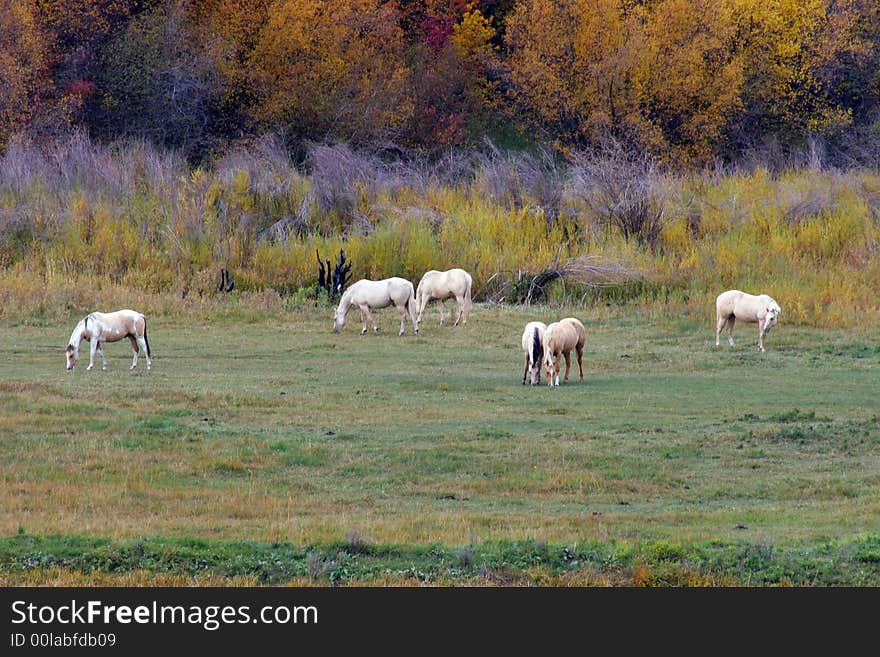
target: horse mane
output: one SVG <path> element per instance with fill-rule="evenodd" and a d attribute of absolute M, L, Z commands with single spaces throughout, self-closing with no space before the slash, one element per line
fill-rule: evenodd
<path fill-rule="evenodd" d="M 532 363 L 540 363 L 543 358 L 543 346 L 540 337 L 538 327 L 536 326 L 533 331 L 532 350 Z"/>
<path fill-rule="evenodd" d="M 340 310 L 342 311 L 346 316 L 351 305 L 351 298 L 357 285 L 361 281 L 359 281 L 354 284 L 343 291 L 340 297 L 337 307 L 337 316 Z"/>

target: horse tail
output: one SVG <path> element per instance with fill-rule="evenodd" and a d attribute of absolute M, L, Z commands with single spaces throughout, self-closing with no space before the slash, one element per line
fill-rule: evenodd
<path fill-rule="evenodd" d="M 405 307 L 409 312 L 413 312 L 415 310 L 415 295 L 414 288 L 410 285 L 408 298 L 405 303 Z"/>
<path fill-rule="evenodd" d="M 147 334 L 147 330 L 146 319 L 144 315 L 144 340 L 146 347 L 146 355 L 151 358 L 152 357 L 151 350 L 148 339 Z"/>
<path fill-rule="evenodd" d="M 543 346 L 541 342 L 538 327 L 536 326 L 533 331 L 532 348 L 532 362 L 538 364 L 542 362 L 543 358 Z"/>
<path fill-rule="evenodd" d="M 414 328 L 415 333 L 418 334 L 418 321 L 417 316 L 420 310 L 416 307 L 415 294 L 412 284 L 409 285 L 409 296 L 405 303 L 405 307 L 411 318 Z"/>

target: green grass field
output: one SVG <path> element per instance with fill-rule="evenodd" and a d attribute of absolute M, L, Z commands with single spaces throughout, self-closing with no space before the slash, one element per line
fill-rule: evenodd
<path fill-rule="evenodd" d="M 329 581 L 489 581 L 486 574 L 504 568 L 510 581 L 544 582 L 535 567 L 556 583 L 600 583 L 610 561 L 566 558 L 585 546 L 616 558 L 620 581 L 647 583 L 673 555 L 680 570 L 713 545 L 727 556 L 701 565 L 702 582 L 880 584 L 880 330 L 834 331 L 781 323 L 766 339 L 767 354 L 757 353 L 755 326 L 738 325 L 736 348 L 714 347 L 711 312 L 704 319 L 602 309 L 501 308 L 476 305 L 466 327 L 440 327 L 432 305 L 419 335 L 397 336 L 398 322 L 390 311 L 378 311 L 381 334 L 361 336 L 354 312 L 342 334 L 333 334 L 330 309 L 208 321 L 157 316 L 148 323 L 154 369 L 128 372 L 132 353 L 126 341 L 105 346 L 109 369 L 87 372 L 87 343 L 75 371 L 65 371 L 63 350 L 75 321 L 44 326 L 5 325 L 0 339 L 0 582 L 59 581 L 57 573 L 150 571 L 153 578 L 177 572 L 271 581 L 297 578 L 325 583 L 339 553 L 371 564 Z M 579 317 L 587 328 L 584 383 L 573 377 L 559 388 L 522 386 L 521 328 L 532 318 L 550 322 L 569 313 Z M 300 566 L 276 576 L 228 565 L 279 545 L 290 546 Z M 97 549 L 107 553 L 135 545 L 158 558 L 122 560 L 117 568 L 73 557 Z M 755 576 L 742 558 L 726 564 L 733 552 L 779 554 L 783 568 L 774 576 Z M 202 569 L 187 570 L 173 554 L 203 551 Z M 226 566 L 204 567 L 206 556 L 223 553 Z M 798 570 L 818 560 L 832 565 L 812 573 Z M 530 558 L 491 559 L 506 549 Z M 691 576 L 657 581 L 692 582 Z"/>

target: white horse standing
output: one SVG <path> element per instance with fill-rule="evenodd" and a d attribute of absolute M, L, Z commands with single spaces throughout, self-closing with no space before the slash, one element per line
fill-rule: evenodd
<path fill-rule="evenodd" d="M 372 323 L 374 332 L 379 332 L 371 313 L 371 309 L 380 309 L 393 305 L 399 312 L 401 321 L 399 335 L 404 335 L 406 313 L 409 312 L 414 328 L 415 335 L 419 333 L 418 322 L 416 317 L 414 289 L 411 282 L 398 276 L 385 279 L 377 280 L 361 279 L 349 287 L 343 294 L 334 315 L 334 332 L 339 332 L 344 327 L 348 313 L 352 306 L 358 307 L 363 325 L 361 335 L 366 334 L 368 322 Z"/>
<path fill-rule="evenodd" d="M 733 331 L 736 319 L 751 323 L 757 323 L 759 336 L 758 347 L 760 352 L 765 352 L 763 341 L 765 337 L 776 324 L 781 311 L 780 307 L 776 301 L 766 294 L 754 295 L 737 290 L 727 290 L 716 297 L 716 316 L 715 345 L 720 346 L 720 335 L 723 328 L 727 324 L 728 340 L 730 346 L 734 346 Z"/>
<path fill-rule="evenodd" d="M 96 351 L 101 356 L 103 370 L 107 370 L 107 363 L 101 343 L 118 341 L 124 338 L 129 339 L 133 352 L 132 371 L 138 364 L 139 348 L 143 349 L 147 364 L 147 369 L 151 369 L 151 353 L 146 331 L 146 319 L 142 313 L 129 309 L 125 309 L 109 313 L 93 312 L 78 322 L 71 335 L 66 351 L 67 369 L 72 370 L 79 358 L 80 343 L 85 339 L 90 342 L 90 360 L 87 370 L 92 370 Z"/>
<path fill-rule="evenodd" d="M 461 268 L 454 268 L 446 271 L 430 270 L 423 275 L 417 287 L 416 294 L 416 303 L 418 311 L 418 321 L 421 323 L 427 304 L 432 300 L 439 300 L 440 326 L 444 325 L 444 300 L 455 297 L 458 307 L 458 313 L 453 325 L 466 324 L 469 312 L 472 306 L 471 296 L 472 278 L 470 274 Z"/>
<path fill-rule="evenodd" d="M 543 345 L 545 332 L 547 327 L 545 323 L 537 321 L 533 321 L 526 324 L 521 340 L 521 344 L 525 355 L 525 365 L 522 383 L 525 385 L 527 376 L 531 385 L 540 385 L 541 370 L 543 359 Z"/>

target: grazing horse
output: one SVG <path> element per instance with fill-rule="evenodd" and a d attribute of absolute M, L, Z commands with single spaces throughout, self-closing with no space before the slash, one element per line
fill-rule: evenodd
<path fill-rule="evenodd" d="M 525 365 L 522 383 L 525 386 L 528 374 L 530 385 L 536 385 L 540 384 L 541 369 L 543 361 L 544 347 L 543 343 L 545 334 L 547 327 L 543 322 L 533 321 L 526 324 L 521 340 L 522 347 L 525 355 Z"/>
<path fill-rule="evenodd" d="M 118 341 L 124 338 L 129 339 L 133 352 L 132 371 L 138 365 L 139 347 L 143 349 L 147 364 L 147 369 L 151 369 L 151 353 L 146 331 L 146 320 L 143 314 L 129 309 L 125 309 L 109 313 L 93 312 L 78 322 L 71 335 L 66 351 L 67 369 L 72 370 L 79 358 L 79 348 L 83 339 L 90 341 L 90 359 L 87 370 L 93 369 L 95 353 L 99 353 L 102 361 L 102 369 L 107 370 L 107 364 L 101 343 Z"/>
<path fill-rule="evenodd" d="M 763 341 L 765 337 L 776 324 L 778 317 L 781 313 L 781 308 L 775 300 L 766 294 L 754 295 L 737 290 L 727 290 L 716 297 L 716 316 L 715 345 L 720 346 L 720 335 L 723 328 L 727 324 L 728 340 L 730 347 L 734 346 L 733 331 L 736 319 L 751 323 L 758 323 L 758 348 L 760 352 L 765 352 Z"/>
<path fill-rule="evenodd" d="M 570 369 L 570 354 L 573 349 L 576 351 L 581 381 L 583 381 L 582 355 L 586 339 L 584 325 L 575 318 L 569 317 L 548 325 L 544 335 L 544 359 L 546 367 L 548 385 L 554 385 L 559 386 L 560 354 L 564 356 L 566 368 L 563 380 L 567 383 Z"/>
<path fill-rule="evenodd" d="M 392 277 L 387 279 L 377 280 L 361 279 L 348 288 L 343 294 L 334 315 L 334 332 L 339 332 L 344 327 L 348 313 L 352 306 L 358 306 L 363 324 L 361 335 L 366 334 L 368 322 L 372 322 L 374 332 L 378 332 L 378 328 L 371 314 L 370 309 L 380 309 L 393 305 L 399 312 L 401 321 L 399 335 L 404 335 L 406 313 L 409 312 L 414 328 L 415 335 L 419 333 L 418 323 L 415 312 L 415 301 L 413 285 L 410 281 L 399 277 Z"/>
<path fill-rule="evenodd" d="M 461 268 L 454 268 L 446 271 L 429 270 L 422 277 L 417 287 L 416 294 L 416 304 L 418 311 L 418 321 L 421 323 L 427 304 L 432 300 L 439 300 L 440 326 L 444 325 L 444 300 L 454 297 L 458 305 L 458 314 L 453 325 L 466 324 L 469 312 L 472 306 L 471 296 L 472 278 L 470 274 Z"/>

